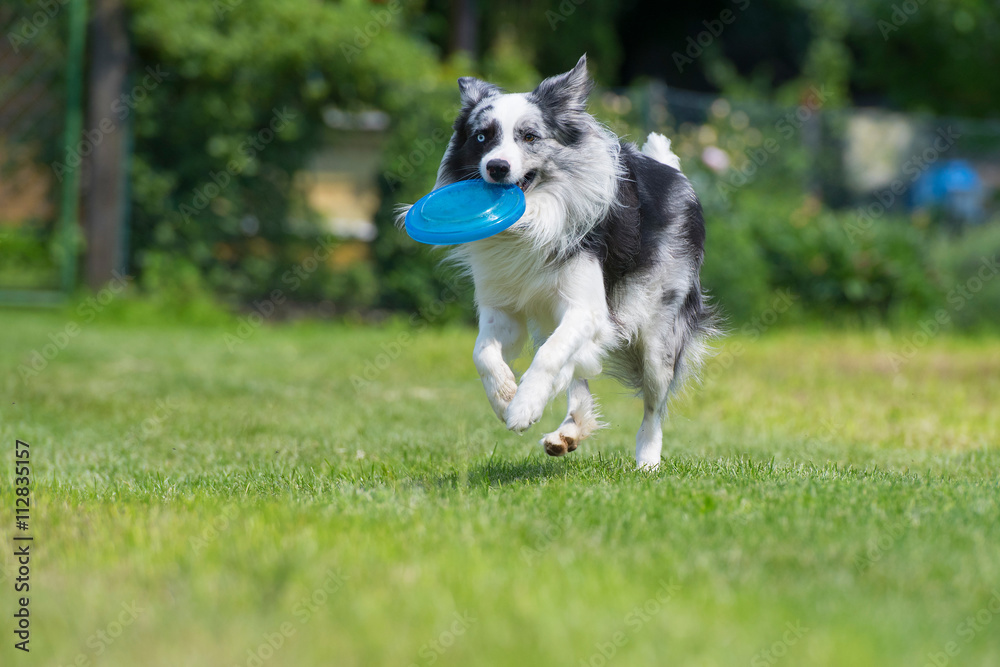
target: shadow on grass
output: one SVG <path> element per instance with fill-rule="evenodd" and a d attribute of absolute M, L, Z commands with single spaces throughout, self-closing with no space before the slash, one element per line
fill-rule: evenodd
<path fill-rule="evenodd" d="M 502 486 L 506 484 L 540 482 L 553 478 L 567 479 L 574 478 L 584 481 L 613 481 L 617 479 L 655 478 L 658 473 L 638 470 L 631 455 L 610 454 L 596 452 L 596 455 L 572 455 L 556 458 L 538 455 L 530 455 L 520 460 L 505 460 L 492 457 L 487 461 L 471 466 L 468 472 L 467 481 L 469 486 Z"/>
<path fill-rule="evenodd" d="M 779 465 L 772 456 L 762 457 L 757 453 L 737 452 L 729 456 L 710 458 L 697 456 L 673 455 L 664 457 L 658 470 L 653 471 L 638 469 L 632 457 L 626 454 L 598 452 L 593 456 L 551 458 L 533 455 L 511 461 L 495 457 L 471 465 L 466 472 L 455 470 L 432 478 L 437 487 L 457 488 L 464 485 L 473 488 L 541 484 L 551 479 L 572 480 L 584 483 L 620 483 L 659 484 L 668 479 L 712 479 L 745 485 L 802 483 L 811 484 L 818 480 L 850 481 L 859 480 L 896 482 L 909 476 L 904 472 L 887 470 L 879 467 L 860 467 L 829 462 L 822 464 L 790 461 Z"/>
<path fill-rule="evenodd" d="M 521 482 L 533 482 L 557 476 L 565 476 L 567 469 L 565 463 L 549 458 L 542 458 L 529 456 L 519 461 L 512 461 L 492 458 L 486 462 L 474 465 L 468 470 L 468 485 L 473 486 L 499 486 Z"/>

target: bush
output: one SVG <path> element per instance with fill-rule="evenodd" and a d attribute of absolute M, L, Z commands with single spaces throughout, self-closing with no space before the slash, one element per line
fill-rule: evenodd
<path fill-rule="evenodd" d="M 31 225 L 17 226 L 0 222 L 0 250 L 3 254 L 3 259 L 0 263 L 0 285 L 6 288 L 37 287 L 41 286 L 54 288 L 58 286 L 58 267 L 55 259 L 58 249 L 54 241 L 55 236 L 51 231 L 52 225 Z"/>
<path fill-rule="evenodd" d="M 753 229 L 734 217 L 721 215 L 707 217 L 706 257 L 701 276 L 702 284 L 727 327 L 740 325 L 748 322 L 768 307 L 773 290 L 769 268 L 755 237 Z"/>
<path fill-rule="evenodd" d="M 938 277 L 931 268 L 925 234 L 903 219 L 882 219 L 863 231 L 857 231 L 857 221 L 851 212 L 828 210 L 811 197 L 789 198 L 767 197 L 761 191 L 744 194 L 734 207 L 733 215 L 737 222 L 750 228 L 766 264 L 771 289 L 788 289 L 799 296 L 801 308 L 807 313 L 828 320 L 832 318 L 867 321 L 885 321 L 927 312 L 937 301 L 940 293 Z"/>
<path fill-rule="evenodd" d="M 378 234 L 372 246 L 379 283 L 379 306 L 385 309 L 418 312 L 444 300 L 452 291 L 449 285 L 461 286 L 465 283 L 440 264 L 445 255 L 443 250 L 415 242 L 396 226 L 397 206 L 411 204 L 431 190 L 435 182 L 437 169 L 452 133 L 450 125 L 459 105 L 457 83 L 444 82 L 422 97 L 421 102 L 409 114 L 395 119 L 391 135 L 384 150 L 379 185 L 381 204 L 375 218 Z M 466 289 L 459 300 L 449 299 L 448 310 L 441 320 L 472 319 L 471 301 Z"/>
<path fill-rule="evenodd" d="M 459 102 L 455 79 L 478 69 L 462 57 L 442 64 L 423 38 L 408 28 L 420 15 L 422 4 L 244 0 L 226 2 L 130 0 L 138 70 L 158 66 L 168 74 L 134 104 L 135 153 L 130 184 L 133 199 L 132 252 L 138 271 L 152 274 L 146 286 L 177 282 L 181 301 L 192 270 L 210 291 L 232 300 L 250 301 L 281 288 L 290 300 L 334 303 L 338 312 L 376 308 L 435 313 L 435 321 L 472 317 L 471 285 L 438 266 L 442 253 L 414 242 L 394 226 L 396 205 L 413 202 L 431 189 Z M 806 168 L 800 139 L 784 139 L 780 153 L 737 189 L 704 166 L 699 158 L 708 145 L 727 152 L 733 169 L 749 170 L 747 151 L 776 132 L 773 119 L 755 119 L 717 104 L 704 119 L 690 118 L 671 132 L 706 208 L 708 249 L 703 281 L 733 325 L 744 324 L 768 306 L 774 290 L 789 289 L 800 297 L 801 309 L 816 316 L 884 320 L 924 311 L 940 299 L 939 282 L 924 248 L 925 234 L 905 220 L 884 219 L 860 235 L 847 234 L 852 215 L 832 212 L 801 193 Z M 367 256 L 327 237 L 295 184 L 295 176 L 324 137 L 323 111 L 331 105 L 351 111 L 380 108 L 393 118 L 378 182 L 383 201 L 375 219 L 379 233 Z M 527 52 L 500 30 L 481 61 L 483 76 L 520 91 L 538 81 Z M 614 95 L 601 95 L 592 106 L 617 132 L 642 139 L 635 127 L 647 124 L 636 105 Z M 378 33 L 357 44 L 357 27 L 368 24 Z M 955 259 L 948 270 L 961 275 L 964 264 Z M 265 146 L 247 150 L 247 140 L 255 137 Z M 184 258 L 179 264 L 163 261 L 165 257 Z M 293 279 L 304 268 L 309 277 Z"/>
<path fill-rule="evenodd" d="M 304 168 L 326 131 L 322 112 L 332 104 L 353 111 L 376 107 L 399 117 L 440 80 L 440 66 L 432 50 L 418 37 L 405 32 L 409 14 L 421 8 L 404 3 L 378 4 L 364 2 L 318 3 L 311 0 L 206 2 L 199 0 L 131 0 L 131 28 L 137 56 L 136 72 L 149 67 L 162 73 L 134 102 L 135 151 L 131 176 L 133 209 L 130 253 L 137 273 L 153 270 L 163 256 L 180 257 L 197 271 L 210 289 L 231 301 L 249 301 L 281 288 L 291 300 L 330 301 L 342 311 L 369 308 L 378 302 L 374 268 L 368 263 L 344 265 L 311 256 L 317 247 L 336 253 L 339 245 L 325 234 L 295 184 L 295 173 Z M 359 43 L 355 28 L 371 24 L 376 34 Z M 288 279 L 289 273 L 305 269 L 309 279 Z"/>
<path fill-rule="evenodd" d="M 984 226 L 968 229 L 959 236 L 941 236 L 933 246 L 933 255 L 935 264 L 941 273 L 945 292 L 943 306 L 947 309 L 956 328 L 968 331 L 996 330 L 1000 325 L 1000 275 L 996 274 L 998 260 L 1000 256 L 1000 220 Z"/>

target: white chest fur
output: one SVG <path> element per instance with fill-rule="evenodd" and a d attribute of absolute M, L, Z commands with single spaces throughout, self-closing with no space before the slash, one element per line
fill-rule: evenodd
<path fill-rule="evenodd" d="M 522 313 L 530 317 L 544 313 L 550 314 L 560 295 L 565 266 L 550 260 L 548 254 L 541 251 L 530 242 L 511 233 L 505 233 L 498 236 L 471 244 L 467 248 L 466 260 L 474 277 L 477 301 L 480 305 L 501 309 L 514 313 Z"/>

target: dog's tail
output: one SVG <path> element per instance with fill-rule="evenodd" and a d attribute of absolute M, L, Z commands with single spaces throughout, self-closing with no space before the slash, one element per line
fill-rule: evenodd
<path fill-rule="evenodd" d="M 672 151 L 670 139 L 659 133 L 652 132 L 648 136 L 645 143 L 641 149 L 642 153 L 664 164 L 681 171 L 680 158 Z"/>

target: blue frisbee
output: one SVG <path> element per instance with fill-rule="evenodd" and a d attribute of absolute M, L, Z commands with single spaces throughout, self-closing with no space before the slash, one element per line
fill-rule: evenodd
<path fill-rule="evenodd" d="M 443 187 L 424 196 L 410 208 L 405 217 L 405 227 L 409 236 L 418 242 L 434 245 L 448 245 L 472 242 L 493 236 L 509 228 L 523 216 L 526 206 L 524 193 L 517 185 L 493 184 L 478 179 L 457 182 Z"/>

